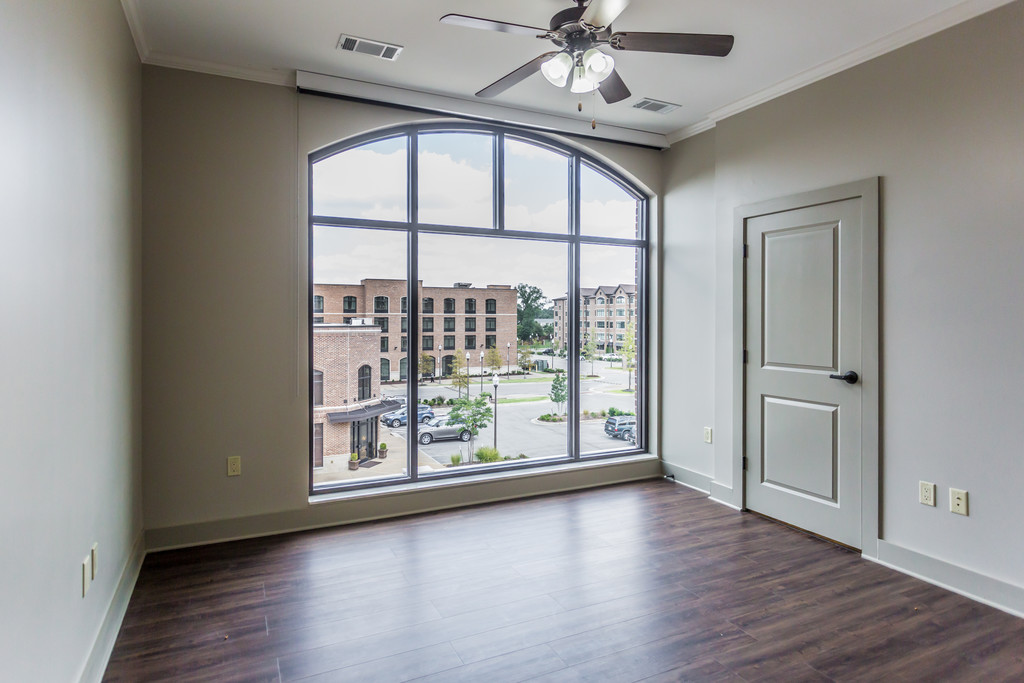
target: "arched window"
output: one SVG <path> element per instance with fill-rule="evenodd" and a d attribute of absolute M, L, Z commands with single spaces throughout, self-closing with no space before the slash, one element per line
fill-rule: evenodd
<path fill-rule="evenodd" d="M 358 371 L 358 395 L 357 400 L 362 401 L 370 398 L 372 385 L 371 380 L 371 367 L 368 365 L 362 365 Z"/>
<path fill-rule="evenodd" d="M 328 357 L 354 376 L 331 378 L 340 388 L 358 383 L 359 401 L 371 397 L 375 390 L 370 367 L 379 364 L 381 381 L 394 381 L 390 367 L 398 361 L 398 379 L 409 382 L 424 374 L 451 376 L 456 357 L 472 349 L 470 368 L 483 379 L 473 390 L 489 388 L 488 377 L 517 368 L 519 340 L 544 339 L 553 301 L 557 346 L 571 358 L 600 346 L 615 349 L 620 323 L 628 319 L 630 346 L 638 349 L 633 372 L 622 373 L 622 391 L 615 392 L 616 408 L 637 414 L 636 441 L 602 440 L 592 445 L 580 437 L 580 385 L 584 372 L 569 373 L 568 403 L 559 409 L 566 414 L 565 446 L 513 435 L 536 426 L 523 424 L 508 431 L 498 468 L 540 467 L 646 450 L 648 391 L 647 343 L 648 197 L 610 164 L 584 151 L 586 140 L 569 144 L 541 134 L 486 123 L 440 121 L 378 130 L 310 152 L 309 240 L 310 308 L 313 288 L 344 310 L 329 306 L 338 318 L 375 317 L 382 339 L 389 329 L 390 298 L 400 297 L 400 340 L 376 343 L 363 328 L 310 327 L 312 355 L 309 365 L 325 368 Z M 360 468 L 358 474 L 332 479 L 321 469 L 310 491 L 358 486 L 369 479 L 379 486 L 418 480 L 418 459 L 412 458 L 409 473 L 382 475 L 381 469 Z M 422 472 L 425 477 L 458 477 L 487 465 Z M 495 408 L 507 420 L 514 420 L 515 410 Z M 604 323 L 600 340 L 596 336 L 598 320 Z"/>
<path fill-rule="evenodd" d="M 321 295 L 315 295 L 313 298 L 314 303 L 313 308 L 314 313 L 324 313 L 324 297 Z"/>

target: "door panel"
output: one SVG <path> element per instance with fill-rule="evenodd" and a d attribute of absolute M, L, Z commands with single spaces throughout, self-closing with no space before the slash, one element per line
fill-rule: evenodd
<path fill-rule="evenodd" d="M 861 370 L 861 293 L 862 267 L 861 242 L 861 198 L 857 198 L 748 218 L 745 239 L 749 247 L 746 284 L 746 345 L 749 355 L 745 370 L 746 401 L 745 450 L 749 460 L 745 480 L 746 505 L 750 509 L 859 549 L 861 536 L 861 386 L 829 378 L 830 374 Z"/>

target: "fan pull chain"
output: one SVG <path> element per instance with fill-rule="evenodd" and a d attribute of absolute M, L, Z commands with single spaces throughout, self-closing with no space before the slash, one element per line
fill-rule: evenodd
<path fill-rule="evenodd" d="M 583 107 L 582 102 L 582 94 L 580 94 L 578 98 L 578 112 L 582 112 Z"/>
<path fill-rule="evenodd" d="M 596 97 L 597 89 L 592 92 L 592 123 L 591 121 L 592 130 L 596 130 L 597 123 L 596 122 Z"/>

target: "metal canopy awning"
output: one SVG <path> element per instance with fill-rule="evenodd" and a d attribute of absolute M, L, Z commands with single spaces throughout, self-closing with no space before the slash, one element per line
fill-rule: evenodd
<path fill-rule="evenodd" d="M 347 411 L 333 412 L 327 414 L 328 421 L 333 424 L 340 423 L 354 422 L 378 416 L 384 413 L 400 408 L 402 404 L 398 401 L 394 400 L 384 400 L 378 403 L 366 406 L 357 407 Z"/>

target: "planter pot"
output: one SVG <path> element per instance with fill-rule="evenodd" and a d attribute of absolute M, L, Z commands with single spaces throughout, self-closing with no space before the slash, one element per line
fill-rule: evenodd
<path fill-rule="evenodd" d="M 381 459 L 385 459 L 387 456 L 388 450 L 386 449 L 378 449 L 377 454 L 378 452 L 378 458 Z"/>
<path fill-rule="evenodd" d="M 348 464 L 349 466 L 349 470 L 357 470 L 359 467 L 359 461 L 355 461 L 349 460 Z"/>

